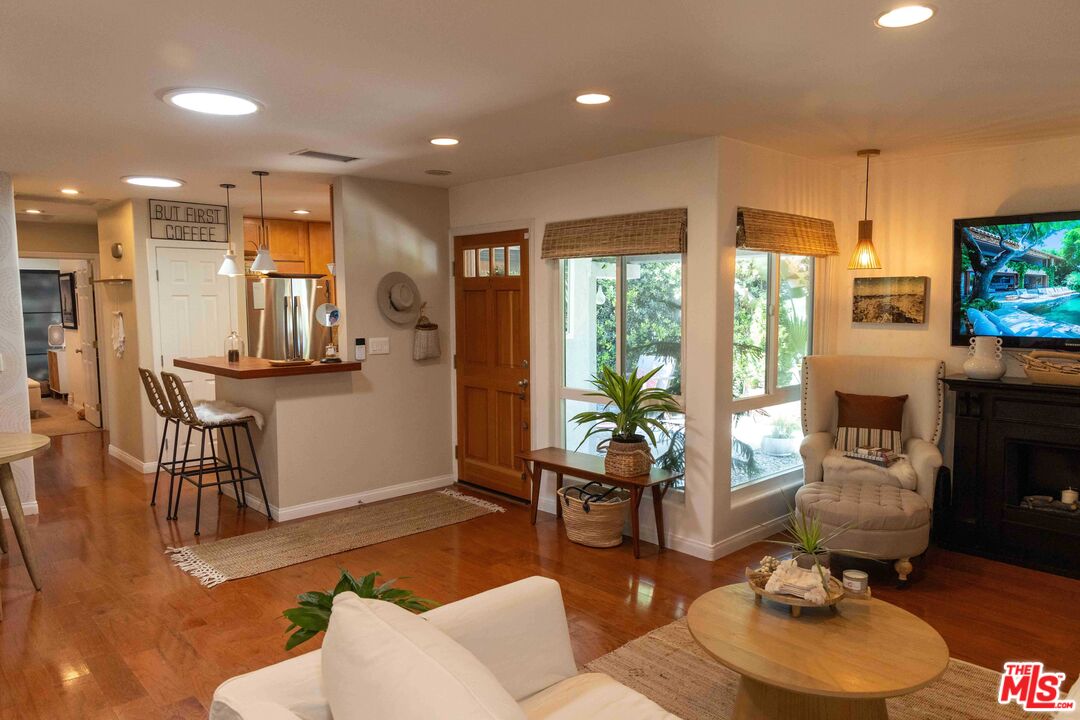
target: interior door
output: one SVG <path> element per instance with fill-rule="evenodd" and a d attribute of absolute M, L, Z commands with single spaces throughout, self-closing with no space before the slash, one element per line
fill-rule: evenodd
<path fill-rule="evenodd" d="M 97 334 L 97 325 L 93 287 L 91 283 L 92 277 L 89 271 L 90 262 L 84 262 L 75 274 L 77 313 L 81 321 L 79 330 L 80 346 L 77 350 L 81 359 L 81 366 L 83 378 L 83 402 L 86 420 L 99 429 L 102 425 Z"/>
<path fill-rule="evenodd" d="M 182 378 L 192 401 L 215 399 L 214 375 L 174 367 L 173 360 L 178 357 L 219 356 L 223 354 L 223 342 L 232 327 L 235 313 L 228 277 L 216 274 L 222 253 L 221 249 L 161 247 L 157 249 L 157 288 L 160 334 L 161 370 L 177 374 Z"/>
<path fill-rule="evenodd" d="M 529 491 L 517 453 L 530 447 L 530 340 L 528 278 L 528 234 L 525 229 L 455 237 L 455 246 L 457 437 L 458 476 L 460 480 L 521 498 L 529 498 Z"/>

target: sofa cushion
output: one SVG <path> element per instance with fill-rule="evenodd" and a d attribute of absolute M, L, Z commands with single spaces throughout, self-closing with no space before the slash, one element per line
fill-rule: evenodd
<path fill-rule="evenodd" d="M 849 528 L 861 530 L 904 530 L 928 525 L 930 521 L 930 509 L 925 500 L 915 492 L 887 484 L 854 480 L 838 482 L 827 480 L 823 482 L 815 482 L 800 488 L 796 495 L 796 507 L 825 524 L 835 527 L 848 524 Z M 839 545 L 843 545 L 842 535 L 838 540 Z"/>
<path fill-rule="evenodd" d="M 427 720 L 438 717 L 448 720 L 521 720 L 525 717 L 515 701 L 499 684 L 493 674 L 470 653 L 424 619 L 390 603 L 360 598 L 353 593 L 343 593 L 335 598 L 332 615 L 322 650 L 323 685 L 334 720 L 357 720 L 371 718 L 393 718 L 403 720 Z"/>
<path fill-rule="evenodd" d="M 679 720 L 651 700 L 602 673 L 586 673 L 563 681 L 524 700 L 521 705 L 528 720 L 576 720 L 583 717 L 592 720 Z"/>
<path fill-rule="evenodd" d="M 908 395 L 897 396 L 863 395 L 836 391 L 838 406 L 837 425 L 842 427 L 863 428 L 874 428 L 900 432 L 902 428 L 904 406 Z"/>
<path fill-rule="evenodd" d="M 832 449 L 827 452 L 822 462 L 822 479 L 833 482 L 861 481 L 875 483 L 882 483 L 916 491 L 918 484 L 918 477 L 914 467 L 906 456 L 902 456 L 888 468 L 862 460 L 845 456 L 841 450 Z"/>

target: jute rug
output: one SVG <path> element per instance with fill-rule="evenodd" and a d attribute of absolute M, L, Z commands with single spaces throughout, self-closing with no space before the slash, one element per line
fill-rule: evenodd
<path fill-rule="evenodd" d="M 586 665 L 589 671 L 605 673 L 646 696 L 683 720 L 728 720 L 732 714 L 739 676 L 712 659 L 694 641 L 683 618 L 641 637 Z M 998 705 L 996 701 L 999 674 L 991 670 L 951 658 L 945 674 L 929 686 L 913 694 L 887 700 L 891 720 L 1018 720 L 1031 717 L 1016 705 Z"/>
<path fill-rule="evenodd" d="M 355 508 L 348 511 L 205 544 L 167 549 L 174 563 L 182 570 L 197 578 L 207 588 L 227 581 L 250 576 L 315 559 L 429 530 L 462 522 L 505 510 L 497 504 L 450 490 L 442 490 Z"/>

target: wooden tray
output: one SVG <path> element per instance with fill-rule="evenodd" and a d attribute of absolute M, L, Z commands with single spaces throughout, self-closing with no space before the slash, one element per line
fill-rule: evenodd
<path fill-rule="evenodd" d="M 763 597 L 789 607 L 790 612 L 793 617 L 799 617 L 803 607 L 829 607 L 836 613 L 836 606 L 846 595 L 842 583 L 830 575 L 830 589 L 828 602 L 824 605 L 818 605 L 794 596 L 768 592 L 764 590 L 764 586 L 767 581 L 767 575 L 746 567 L 745 574 L 748 584 L 755 594 L 755 603 L 760 604 Z M 859 597 L 869 597 L 869 588 L 867 594 Z"/>
<path fill-rule="evenodd" d="M 312 364 L 315 360 L 302 359 L 298 360 L 268 360 L 269 364 L 274 367 L 293 367 L 304 366 Z"/>

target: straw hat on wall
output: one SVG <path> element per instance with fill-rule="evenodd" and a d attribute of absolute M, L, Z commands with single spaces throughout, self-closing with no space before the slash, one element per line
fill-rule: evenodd
<path fill-rule="evenodd" d="M 379 281 L 377 289 L 377 300 L 378 306 L 386 318 L 396 324 L 408 324 L 415 321 L 420 311 L 421 305 L 421 298 L 417 285 L 409 276 L 401 272 L 390 272 Z"/>

